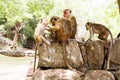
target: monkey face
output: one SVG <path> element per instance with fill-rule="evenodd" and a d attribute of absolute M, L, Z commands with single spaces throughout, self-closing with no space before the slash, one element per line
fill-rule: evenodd
<path fill-rule="evenodd" d="M 60 18 L 56 16 L 54 16 L 50 19 L 50 23 L 52 23 L 52 26 L 55 26 L 56 21 Z"/>
<path fill-rule="evenodd" d="M 72 11 L 69 9 L 65 9 L 63 12 L 63 16 L 67 18 L 69 17 Z"/>
<path fill-rule="evenodd" d="M 89 26 L 88 25 L 84 25 L 86 26 L 86 30 L 90 29 L 89 28 Z"/>
<path fill-rule="evenodd" d="M 86 30 L 90 30 L 91 26 L 92 28 L 92 23 L 91 22 L 87 22 L 85 26 L 86 26 Z"/>

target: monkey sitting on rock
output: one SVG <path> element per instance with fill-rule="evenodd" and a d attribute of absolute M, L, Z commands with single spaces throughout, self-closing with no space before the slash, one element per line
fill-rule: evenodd
<path fill-rule="evenodd" d="M 66 50 L 66 45 L 68 44 L 65 44 L 69 41 L 67 40 L 70 39 L 72 35 L 72 28 L 70 20 L 68 20 L 68 19 L 55 16 L 54 16 L 50 19 L 50 23 L 51 23 L 53 27 L 50 28 L 49 31 L 55 31 L 56 33 L 56 37 L 57 41 L 61 42 L 63 46 L 63 52 L 64 50 L 63 55 L 63 59 L 66 65 L 69 69 L 79 73 L 80 73 L 82 77 L 84 74 L 72 68 L 67 61 Z"/>

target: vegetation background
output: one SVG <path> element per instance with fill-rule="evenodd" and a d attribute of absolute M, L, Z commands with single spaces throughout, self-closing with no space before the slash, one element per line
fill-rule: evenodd
<path fill-rule="evenodd" d="M 36 26 L 38 20 L 42 17 L 47 17 L 49 20 L 53 15 L 58 16 L 63 16 L 63 10 L 67 8 L 71 9 L 72 10 L 72 14 L 76 17 L 78 25 L 78 29 L 76 37 L 78 38 L 85 37 L 87 32 L 86 33 L 85 26 L 84 28 L 86 22 L 89 21 L 102 24 L 106 26 L 110 29 L 112 33 L 114 38 L 115 38 L 120 31 L 120 17 L 118 7 L 117 0 L 83 0 L 74 0 L 76 1 L 70 0 L 0 0 L 0 24 L 1 26 L 0 27 L 5 29 L 6 37 L 8 37 L 12 39 L 13 33 L 11 33 L 11 27 L 14 26 L 15 22 L 18 21 L 22 22 L 23 24 L 23 32 L 27 38 L 33 38 L 34 29 Z"/>

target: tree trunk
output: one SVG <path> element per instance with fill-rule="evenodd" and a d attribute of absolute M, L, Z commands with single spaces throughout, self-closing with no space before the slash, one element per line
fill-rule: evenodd
<path fill-rule="evenodd" d="M 119 11 L 119 15 L 120 13 L 120 0 L 116 0 L 118 1 Z"/>

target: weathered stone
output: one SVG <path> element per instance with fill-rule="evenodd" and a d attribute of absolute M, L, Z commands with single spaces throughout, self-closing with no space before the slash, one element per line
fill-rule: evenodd
<path fill-rule="evenodd" d="M 1 36 L 0 37 L 0 49 L 4 49 L 2 48 L 10 44 L 11 43 L 13 42 L 9 39 Z"/>
<path fill-rule="evenodd" d="M 85 43 L 81 42 L 78 42 L 81 53 L 83 60 L 83 66 L 78 68 L 77 70 L 81 71 L 86 73 L 89 69 L 89 66 L 88 66 L 86 53 Z"/>
<path fill-rule="evenodd" d="M 120 80 L 120 70 L 118 71 L 111 72 L 114 74 L 114 75 L 116 79 L 116 80 Z"/>
<path fill-rule="evenodd" d="M 35 50 L 24 50 L 25 56 L 34 57 L 35 53 Z"/>
<path fill-rule="evenodd" d="M 40 46 L 39 51 L 40 56 L 39 57 L 39 63 L 38 63 L 40 67 L 44 67 L 59 68 L 65 68 L 67 67 L 64 62 L 63 57 L 63 48 L 61 44 L 59 43 L 53 42 L 50 48 L 44 46 Z M 69 41 L 66 48 L 67 52 L 66 54 L 67 56 L 67 60 L 70 65 L 74 68 L 77 68 L 83 64 L 83 61 L 80 50 L 79 51 L 78 43 L 75 41 Z"/>
<path fill-rule="evenodd" d="M 114 39 L 115 44 L 114 42 L 112 50 L 110 57 L 111 55 L 111 62 L 120 66 L 120 38 L 116 39 Z"/>
<path fill-rule="evenodd" d="M 8 56 L 17 57 L 21 57 L 25 56 L 23 51 L 15 50 L 0 50 L 0 54 L 2 54 Z"/>
<path fill-rule="evenodd" d="M 81 75 L 77 73 L 70 70 L 60 69 L 51 69 L 49 70 L 37 70 L 33 75 L 33 76 L 32 80 L 82 80 L 80 76 Z"/>
<path fill-rule="evenodd" d="M 90 72 L 89 70 L 85 76 L 84 80 L 115 80 L 115 78 L 113 74 L 111 72 L 103 70 L 91 70 Z"/>
<path fill-rule="evenodd" d="M 101 69 L 103 63 L 104 55 L 104 42 L 103 42 L 99 40 L 97 41 L 90 41 L 86 44 L 85 49 L 86 47 L 86 52 L 87 62 L 90 69 Z"/>

